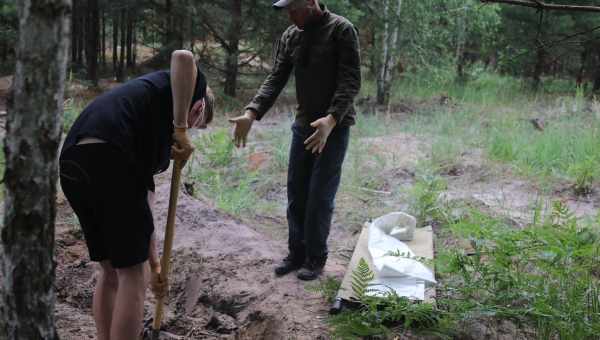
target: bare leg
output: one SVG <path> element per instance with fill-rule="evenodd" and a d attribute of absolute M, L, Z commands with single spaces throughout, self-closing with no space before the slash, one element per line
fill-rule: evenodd
<path fill-rule="evenodd" d="M 114 268 L 110 265 L 109 261 L 101 261 L 99 273 L 100 271 L 93 298 L 93 314 L 96 325 L 98 337 L 99 340 L 110 340 L 110 333 L 113 309 L 118 288 L 118 283 L 117 274 Z"/>
<path fill-rule="evenodd" d="M 148 267 L 147 262 L 130 267 L 116 269 L 119 285 L 116 297 L 112 320 L 110 340 L 131 340 L 139 338 L 142 330 L 144 299 L 146 288 L 146 282 Z"/>

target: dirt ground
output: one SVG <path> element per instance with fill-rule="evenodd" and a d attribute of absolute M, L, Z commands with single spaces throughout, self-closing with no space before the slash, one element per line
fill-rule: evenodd
<path fill-rule="evenodd" d="M 324 321 L 329 307 L 319 296 L 305 289 L 305 284 L 291 275 L 277 279 L 273 273 L 273 265 L 285 255 L 284 244 L 272 240 L 237 220 L 216 210 L 209 204 L 191 197 L 181 191 L 179 199 L 168 310 L 164 319 L 163 339 L 326 339 L 327 327 Z M 61 199 L 59 206 L 59 222 L 57 229 L 57 289 L 58 301 L 56 317 L 60 335 L 64 339 L 93 339 L 95 331 L 90 314 L 92 290 L 95 281 L 94 264 L 87 261 L 86 248 L 76 228 L 71 224 L 73 216 L 66 202 Z M 162 176 L 157 187 L 155 221 L 159 243 L 163 234 L 168 203 L 169 184 L 168 173 Z M 326 266 L 326 275 L 343 276 L 344 264 L 334 257 Z M 153 298 L 149 297 L 146 307 L 145 319 L 149 321 L 153 313 Z"/>
<path fill-rule="evenodd" d="M 286 255 L 285 188 L 281 187 L 274 196 L 281 208 L 271 216 L 258 215 L 242 220 L 219 211 L 208 201 L 191 197 L 182 189 L 178 205 L 170 291 L 162 339 L 329 339 L 329 328 L 326 320 L 329 306 L 321 296 L 306 289 L 306 284 L 292 275 L 277 279 L 273 273 L 274 264 Z M 449 187 L 444 193 L 445 200 L 473 202 L 478 206 L 510 217 L 518 225 L 524 225 L 531 221 L 532 204 L 537 200 L 544 202 L 560 200 L 568 204 L 577 216 L 594 215 L 600 205 L 600 195 L 597 187 L 589 197 L 578 197 L 567 187 L 545 195 L 529 181 L 514 174 L 508 166 L 487 161 L 481 151 L 474 149 L 462 154 L 445 176 Z M 94 339 L 95 330 L 91 314 L 92 293 L 95 282 L 95 265 L 87 260 L 87 251 L 75 217 L 64 197 L 59 194 L 56 242 L 57 275 L 56 288 L 57 293 L 56 322 L 61 339 Z M 406 209 L 405 191 L 415 182 L 415 169 L 420 158 L 426 158 L 430 143 L 423 137 L 404 132 L 395 135 L 364 139 L 371 152 L 387 158 L 386 167 L 380 170 L 386 184 L 380 199 L 385 209 Z M 353 197 L 338 197 L 338 205 L 330 237 L 330 257 L 324 275 L 341 279 L 358 236 L 356 227 L 350 227 L 347 216 L 361 207 Z M 167 212 L 170 172 L 158 177 L 155 216 L 155 224 L 159 244 L 163 235 Z M 501 337 L 502 330 L 485 328 L 474 324 L 471 339 L 486 338 L 511 339 L 511 333 Z M 154 300 L 149 292 L 145 310 L 145 321 L 149 325 L 154 309 Z M 272 126 L 289 123 L 275 115 L 266 119 L 260 126 Z"/>
<path fill-rule="evenodd" d="M 188 196 L 182 189 L 177 214 L 177 225 L 174 248 L 171 288 L 164 325 L 163 339 L 328 339 L 328 327 L 326 319 L 329 306 L 319 295 L 306 290 L 306 284 L 291 275 L 277 279 L 273 273 L 273 265 L 286 254 L 285 242 L 280 237 L 275 239 L 260 226 L 252 226 L 217 210 L 210 203 Z M 92 288 L 95 282 L 94 265 L 86 260 L 86 250 L 72 212 L 64 199 L 59 197 L 59 215 L 57 229 L 57 325 L 62 339 L 93 339 L 95 332 L 91 315 Z M 462 155 L 452 176 L 447 176 L 449 187 L 445 195 L 448 200 L 471 200 L 494 211 L 509 215 L 518 223 L 527 223 L 532 201 L 539 197 L 535 187 L 524 180 L 513 177 L 502 166 L 488 164 L 478 152 Z M 368 140 L 375 145 L 395 146 L 379 150 L 396 160 L 383 173 L 398 174 L 408 185 L 412 181 L 410 176 L 418 159 L 413 155 L 424 154 L 427 143 L 408 133 Z M 155 223 L 159 240 L 162 236 L 167 211 L 170 173 L 166 173 L 158 179 Z M 598 208 L 600 199 L 597 194 L 581 199 L 564 190 L 544 200 L 560 199 L 568 203 L 578 215 L 594 213 Z M 353 247 L 356 236 L 351 230 L 343 227 L 343 221 L 338 217 L 333 226 L 331 241 L 332 248 Z M 325 271 L 325 276 L 343 277 L 348 258 L 334 251 Z M 145 321 L 152 318 L 154 300 L 150 295 L 146 304 Z M 284 216 L 273 216 L 275 220 L 284 223 Z"/>

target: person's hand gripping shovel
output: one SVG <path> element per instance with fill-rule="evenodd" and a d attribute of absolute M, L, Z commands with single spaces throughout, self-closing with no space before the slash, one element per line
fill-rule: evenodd
<path fill-rule="evenodd" d="M 174 144 L 172 148 L 172 157 L 174 160 L 174 165 L 171 182 L 167 220 L 164 243 L 163 254 L 161 260 L 161 270 L 158 276 L 158 282 L 153 282 L 152 286 L 156 296 L 156 304 L 151 336 L 151 340 L 159 340 L 160 331 L 164 308 L 164 303 L 167 295 L 168 287 L 168 277 L 170 269 L 170 260 L 174 236 L 174 231 L 177 202 L 180 184 L 181 171 L 193 151 L 193 147 L 190 142 L 185 129 L 175 128 L 174 139 Z"/>

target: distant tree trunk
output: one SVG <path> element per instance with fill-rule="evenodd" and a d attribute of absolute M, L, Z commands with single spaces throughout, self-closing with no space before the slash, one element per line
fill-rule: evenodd
<path fill-rule="evenodd" d="M 455 57 L 456 63 L 456 81 L 459 83 L 463 83 L 466 81 L 465 66 L 465 51 L 466 39 L 467 17 L 468 17 L 467 10 L 468 3 L 460 3 L 465 8 L 461 8 L 457 14 L 456 18 L 457 22 L 457 30 L 456 53 Z"/>
<path fill-rule="evenodd" d="M 76 17 L 78 22 L 77 25 L 77 58 L 76 63 L 79 65 L 83 65 L 84 55 L 86 43 L 85 41 L 86 37 L 85 38 L 86 17 L 87 9 L 83 1 L 76 1 L 78 4 L 78 12 Z"/>
<path fill-rule="evenodd" d="M 192 14 L 194 11 L 193 7 L 188 0 L 186 0 L 183 2 L 185 10 L 182 17 L 181 34 L 180 32 L 181 40 L 181 48 L 186 48 L 186 46 L 189 46 L 190 50 L 193 51 L 192 36 Z"/>
<path fill-rule="evenodd" d="M 596 44 L 596 46 L 594 46 L 593 55 L 593 63 L 595 66 L 595 68 L 593 72 L 593 87 L 592 92 L 596 93 L 600 92 L 600 44 Z"/>
<path fill-rule="evenodd" d="M 546 51 L 543 43 L 544 39 L 544 32 L 543 28 L 544 20 L 544 12 L 545 11 L 541 10 L 539 16 L 538 30 L 535 43 L 537 48 L 536 59 L 532 77 L 532 89 L 536 92 L 540 89 L 542 79 L 541 78 L 544 68 L 546 60 Z"/>
<path fill-rule="evenodd" d="M 70 43 L 71 49 L 71 63 L 76 63 L 77 57 L 77 39 L 78 29 L 77 25 L 78 21 L 77 14 L 78 10 L 78 6 L 77 2 L 75 2 L 72 7 L 71 33 L 71 45 Z"/>
<path fill-rule="evenodd" d="M 126 56 L 125 54 L 126 46 L 125 48 L 126 42 L 126 34 L 127 22 L 126 9 L 121 10 L 120 19 L 120 55 L 118 64 L 117 79 L 118 82 L 124 82 L 126 77 L 125 72 L 125 60 Z"/>
<path fill-rule="evenodd" d="M 133 52 L 132 61 L 134 69 L 137 62 L 137 33 L 136 28 L 137 30 L 137 25 L 134 25 L 133 42 Z M 136 22 L 137 24 L 137 21 Z"/>
<path fill-rule="evenodd" d="M 541 85 L 542 80 L 541 78 L 543 71 L 545 63 L 546 57 L 546 52 L 544 48 L 542 47 L 538 47 L 536 57 L 536 63 L 534 69 L 533 77 L 532 81 L 533 81 L 532 87 L 534 91 L 538 91 Z"/>
<path fill-rule="evenodd" d="M 165 11 L 164 15 L 165 21 L 165 34 L 163 38 L 163 45 L 167 46 L 173 43 L 173 11 L 172 0 L 165 0 Z"/>
<path fill-rule="evenodd" d="M 398 42 L 401 10 L 403 0 L 397 0 L 394 13 L 390 8 L 390 2 L 395 0 L 384 0 L 383 8 L 384 22 L 382 37 L 382 50 L 381 59 L 379 66 L 377 84 L 377 104 L 382 105 L 386 104 L 389 99 L 390 89 L 393 79 L 393 70 L 398 58 Z"/>
<path fill-rule="evenodd" d="M 107 61 L 106 54 L 106 11 L 103 9 L 101 13 L 102 22 L 101 25 L 102 35 L 101 39 L 100 52 L 102 64 L 103 68 L 106 69 L 106 59 Z"/>
<path fill-rule="evenodd" d="M 576 86 L 578 87 L 583 86 L 584 81 L 585 69 L 588 56 L 589 52 L 588 46 L 583 46 L 583 49 L 580 55 L 580 65 L 576 78 Z"/>
<path fill-rule="evenodd" d="M 226 76 L 224 88 L 224 93 L 235 98 L 236 95 L 237 79 L 238 73 L 239 51 L 239 44 L 242 25 L 241 26 L 242 13 L 241 0 L 231 0 L 231 20 L 228 29 L 227 38 L 228 44 L 228 48 L 226 48 L 226 55 L 225 66 Z"/>
<path fill-rule="evenodd" d="M 120 24 L 119 19 L 119 12 L 113 11 L 113 45 L 112 43 L 113 48 L 112 55 L 113 69 L 113 73 L 117 78 L 118 76 L 118 36 Z"/>
<path fill-rule="evenodd" d="M 133 55 L 134 47 L 133 48 L 134 41 L 136 16 L 135 12 L 133 8 L 129 8 L 127 11 L 128 20 L 127 25 L 127 43 L 126 41 L 127 49 L 127 69 L 134 69 L 134 59 Z"/>
<path fill-rule="evenodd" d="M 4 148 L 6 163 L 5 175 L 4 223 L 0 228 L 0 338 L 8 340 L 33 339 L 58 339 L 54 323 L 54 308 L 55 300 L 54 279 L 55 273 L 54 252 L 56 182 L 58 176 L 57 157 L 62 125 L 61 118 L 69 39 L 69 19 L 71 0 L 47 0 L 43 1 L 19 0 L 16 4 L 19 21 L 14 97 L 9 108 Z"/>
<path fill-rule="evenodd" d="M 87 16 L 86 45 L 86 61 L 88 80 L 90 80 L 94 86 L 98 86 L 98 52 L 99 30 L 99 8 L 98 0 L 88 0 Z"/>

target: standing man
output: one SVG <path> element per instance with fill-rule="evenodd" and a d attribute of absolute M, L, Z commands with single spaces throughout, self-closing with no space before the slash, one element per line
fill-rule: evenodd
<path fill-rule="evenodd" d="M 187 135 L 187 128 L 204 128 L 212 119 L 212 99 L 207 94 L 206 79 L 196 66 L 191 52 L 180 50 L 172 54 L 170 71 L 157 71 L 132 80 L 101 95 L 85 108 L 68 133 L 60 155 L 60 174 L 61 186 L 81 225 L 91 260 L 100 263 L 100 273 L 94 293 L 92 310 L 99 340 L 127 340 L 138 339 L 141 332 L 144 302 L 149 270 L 156 296 L 165 294 L 166 284 L 157 280 L 161 269 L 155 243 L 152 209 L 154 186 L 153 175 L 167 169 L 171 158 L 186 163 L 194 149 Z"/>
<path fill-rule="evenodd" d="M 322 272 L 328 256 L 327 243 L 334 207 L 334 201 L 340 181 L 342 165 L 348 145 L 350 126 L 354 124 L 356 115 L 353 102 L 360 89 L 361 78 L 360 71 L 359 41 L 357 31 L 347 19 L 328 11 L 326 7 L 317 0 L 279 0 L 272 5 L 277 9 L 285 8 L 293 24 L 282 35 L 275 50 L 273 69 L 250 103 L 246 106 L 244 115 L 229 120 L 234 124 L 234 141 L 237 146 L 245 146 L 248 132 L 255 120 L 260 120 L 271 107 L 286 84 L 291 73 L 295 70 L 296 92 L 298 105 L 295 121 L 292 127 L 293 134 L 288 169 L 288 206 L 287 213 L 289 232 L 289 254 L 275 269 L 276 275 L 281 276 L 301 268 L 297 275 L 300 280 L 315 280 Z"/>

